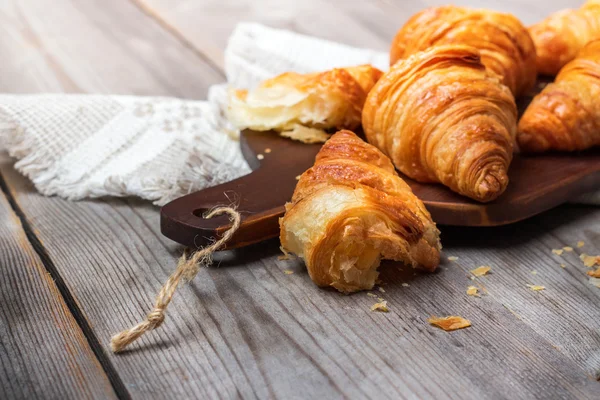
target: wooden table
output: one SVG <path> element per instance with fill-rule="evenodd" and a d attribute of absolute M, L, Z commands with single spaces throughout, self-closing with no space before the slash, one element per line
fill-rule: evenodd
<path fill-rule="evenodd" d="M 0 169 L 0 398 L 342 398 L 600 398 L 600 289 L 589 284 L 579 253 L 600 254 L 600 208 L 567 205 L 516 225 L 491 229 L 442 228 L 444 259 L 438 273 L 426 276 L 392 264 L 383 268 L 384 293 L 375 292 L 390 303 L 390 313 L 374 313 L 369 310 L 375 299 L 363 293 L 349 296 L 315 288 L 300 262 L 278 260 L 277 240 L 219 255 L 220 266 L 202 270 L 196 280 L 177 292 L 163 327 L 147 335 L 121 356 L 112 354 L 108 346 L 111 335 L 143 318 L 183 249 L 159 234 L 158 209 L 141 200 L 123 199 L 72 202 L 38 195 L 29 182 L 12 170 L 12 161 L 4 156 Z M 77 92 L 178 96 L 203 100 L 210 85 L 224 80 L 223 53 L 228 35 L 238 21 L 252 20 L 358 46 L 386 50 L 395 31 L 412 14 L 426 6 L 446 1 L 278 0 L 264 1 L 240 0 L 3 0 L 0 4 L 0 93 Z M 567 0 L 503 1 L 458 1 L 513 12 L 528 24 L 573 2 Z M 473 327 L 449 334 L 426 324 L 428 316 L 456 314 L 471 319 Z M 480 265 L 491 265 L 491 275 L 470 281 L 468 271 Z M 486 290 L 481 298 L 466 296 L 466 287 L 474 284 Z M 550 249 L 572 246 L 574 251 L 557 256 Z M 546 291 L 532 292 L 525 284 L 545 285 Z"/>

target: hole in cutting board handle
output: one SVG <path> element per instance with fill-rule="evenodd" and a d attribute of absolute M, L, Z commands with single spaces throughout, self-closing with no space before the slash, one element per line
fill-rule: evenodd
<path fill-rule="evenodd" d="M 217 223 L 224 229 L 228 229 L 231 225 L 228 221 L 228 216 L 224 214 L 222 215 L 215 216 L 211 218 L 210 217 L 210 221 Z M 203 220 L 208 220 L 204 217 L 208 212 L 215 208 L 218 208 L 218 206 L 209 208 L 205 207 L 198 208 L 193 210 L 192 214 L 197 217 Z"/>
<path fill-rule="evenodd" d="M 194 209 L 192 213 L 197 217 L 202 218 L 204 218 L 204 215 L 211 209 L 204 207 L 200 208 Z M 219 217 L 215 217 L 215 219 L 217 218 Z"/>

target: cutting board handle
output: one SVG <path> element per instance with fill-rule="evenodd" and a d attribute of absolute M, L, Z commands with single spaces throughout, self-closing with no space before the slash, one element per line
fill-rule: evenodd
<path fill-rule="evenodd" d="M 312 166 L 315 157 L 321 146 L 320 144 L 309 145 L 283 138 L 272 132 L 257 132 L 243 131 L 240 138 L 243 155 L 253 171 L 247 175 L 226 183 L 199 191 L 172 201 L 161 209 L 161 230 L 163 234 L 173 240 L 192 248 L 204 247 L 220 237 L 230 226 L 230 222 L 225 215 L 207 219 L 203 218 L 203 214 L 214 207 L 236 205 L 242 219 L 240 227 L 228 242 L 227 248 L 239 247 L 258 242 L 279 235 L 278 219 L 284 214 L 283 204 L 290 200 L 297 182 L 296 177 Z"/>

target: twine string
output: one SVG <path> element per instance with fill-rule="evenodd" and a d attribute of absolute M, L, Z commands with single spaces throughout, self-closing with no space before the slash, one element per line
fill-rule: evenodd
<path fill-rule="evenodd" d="M 117 353 L 125 349 L 128 345 L 132 343 L 148 331 L 158 328 L 164 322 L 166 310 L 179 284 L 193 279 L 197 274 L 201 266 L 206 266 L 210 264 L 212 260 L 212 254 L 219 249 L 230 239 L 240 226 L 241 220 L 240 214 L 233 207 L 218 207 L 207 213 L 204 217 L 208 219 L 219 215 L 228 214 L 232 225 L 223 235 L 220 239 L 216 241 L 211 245 L 196 251 L 188 258 L 185 252 L 179 259 L 176 269 L 164 284 L 156 298 L 153 310 L 147 315 L 145 320 L 141 322 L 129 329 L 124 330 L 111 338 L 111 348 L 113 352 Z"/>

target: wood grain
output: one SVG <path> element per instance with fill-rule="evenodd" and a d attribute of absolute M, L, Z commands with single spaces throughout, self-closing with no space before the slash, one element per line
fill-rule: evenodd
<path fill-rule="evenodd" d="M 96 398 L 101 399 L 116 398 L 110 383 L 87 341 L 60 294 L 54 282 L 28 241 L 19 220 L 12 210 L 4 195 L 0 192 L 0 301 L 0 385 L 0 398 L 7 399 L 61 398 L 66 399 Z"/>
<path fill-rule="evenodd" d="M 600 385 L 594 378 L 598 372 L 599 290 L 587 283 L 584 268 L 573 253 L 555 257 L 549 250 L 585 239 L 587 254 L 600 254 L 600 210 L 588 207 L 562 207 L 510 228 L 444 229 L 445 256 L 459 256 L 458 263 L 445 262 L 438 274 L 422 275 L 392 264 L 384 268 L 385 293 L 376 292 L 390 302 L 390 314 L 369 312 L 374 299 L 363 293 L 348 297 L 314 287 L 300 262 L 278 260 L 278 241 L 218 254 L 218 266 L 202 270 L 195 281 L 181 289 L 171 304 L 164 326 L 144 337 L 127 353 L 109 358 L 133 398 L 310 398 L 319 396 L 329 398 L 596 398 Z M 164 2 L 157 19 L 127 1 L 53 1 L 56 12 L 36 11 L 36 1 L 1 4 L 0 37 L 0 49 L 11 51 L 0 66 L 11 80 L 0 79 L 0 91 L 78 91 L 168 94 L 199 97 L 211 82 L 221 79 L 212 67 L 234 22 L 249 18 L 249 11 L 268 15 L 272 23 L 354 44 L 386 49 L 388 38 L 378 37 L 396 32 L 396 21 L 421 8 L 421 3 L 365 2 L 337 2 L 315 9 L 326 2 L 272 2 L 194 1 Z M 160 234 L 157 209 L 138 200 L 67 201 L 41 196 L 4 161 L 0 168 L 14 196 L 106 352 L 111 334 L 140 320 L 150 308 L 155 295 L 175 265 L 182 249 Z M 447 334 L 425 323 L 429 315 L 459 314 L 474 321 L 472 328 Z M 492 274 L 475 281 L 489 290 L 483 298 L 468 297 L 463 293 L 471 283 L 466 271 L 483 264 L 492 265 Z M 38 45 L 30 45 L 25 39 L 28 25 L 44 27 Z M 545 13 L 559 4 L 536 1 L 534 6 L 521 7 Z M 525 283 L 546 284 L 547 291 L 530 292 Z M 566 260 L 566 270 L 556 265 Z M 209 20 L 231 21 L 220 25 Z"/>
<path fill-rule="evenodd" d="M 376 292 L 391 303 L 391 314 L 372 313 L 368 309 L 375 300 L 363 293 L 349 296 L 315 288 L 299 261 L 277 261 L 277 241 L 217 255 L 220 266 L 202 270 L 196 280 L 177 294 L 163 327 L 143 338 L 129 353 L 110 357 L 133 396 L 228 397 L 292 397 L 302 388 L 303 397 L 326 396 L 452 398 L 498 398 L 510 387 L 516 398 L 540 396 L 547 398 L 571 397 L 592 399 L 600 384 L 592 378 L 600 368 L 597 350 L 600 346 L 598 301 L 600 291 L 588 284 L 584 269 L 575 254 L 567 259 L 568 269 L 561 269 L 550 249 L 585 239 L 588 253 L 600 252 L 597 241 L 600 211 L 590 207 L 561 209 L 571 215 L 571 224 L 547 225 L 557 216 L 552 214 L 506 229 L 443 231 L 447 255 L 459 256 L 458 263 L 445 262 L 437 275 L 420 275 L 396 265 L 388 265 L 383 272 L 385 294 Z M 156 209 L 137 201 L 71 202 L 41 196 L 6 166 L 5 178 L 89 320 L 106 346 L 112 333 L 136 321 L 148 311 L 152 299 L 174 265 L 180 250 L 158 233 Z M 448 334 L 429 326 L 425 320 L 431 315 L 459 314 L 473 321 L 473 328 Z M 474 282 L 486 288 L 489 294 L 479 299 L 465 296 L 469 269 L 484 264 L 492 265 L 492 274 Z M 530 292 L 526 283 L 545 284 L 545 292 Z M 556 240 L 555 231 L 559 232 L 569 240 Z M 295 274 L 285 275 L 282 270 L 291 269 Z"/>
<path fill-rule="evenodd" d="M 387 51 L 395 33 L 409 17 L 426 7 L 449 4 L 448 0 L 423 0 L 411 1 L 389 0 L 362 1 L 326 0 L 265 0 L 261 1 L 243 0 L 131 0 L 162 25 L 217 65 L 224 67 L 224 50 L 227 43 L 227 39 L 237 23 L 241 21 L 255 21 L 277 28 L 287 29 L 355 46 L 372 48 Z M 454 0 L 452 4 L 474 7 L 489 8 L 515 14 L 526 24 L 536 23 L 550 12 L 575 7 L 584 0 L 529 0 L 526 5 L 520 0 Z"/>
<path fill-rule="evenodd" d="M 8 0 L 0 2 L 0 46 L 2 57 L 0 68 L 2 76 L 1 91 L 10 93 L 55 92 L 81 92 L 146 95 L 162 95 L 204 99 L 209 86 L 224 79 L 222 72 L 199 59 L 193 50 L 188 49 L 167 33 L 154 21 L 129 2 L 118 0 L 107 0 L 100 3 L 92 0 L 60 0 L 51 2 L 35 0 Z"/>

